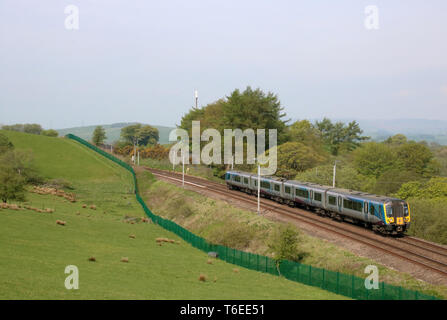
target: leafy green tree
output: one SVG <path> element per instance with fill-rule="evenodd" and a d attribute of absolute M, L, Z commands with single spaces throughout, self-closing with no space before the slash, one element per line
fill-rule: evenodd
<path fill-rule="evenodd" d="M 22 124 L 16 124 L 12 125 L 6 125 L 2 126 L 3 131 L 4 130 L 13 131 L 23 132 L 24 130 L 24 125 Z"/>
<path fill-rule="evenodd" d="M 8 151 L 13 149 L 14 147 L 13 145 L 6 136 L 0 133 L 0 155 Z"/>
<path fill-rule="evenodd" d="M 304 171 L 317 165 L 320 164 L 326 160 L 322 155 L 318 153 L 312 148 L 300 142 L 287 142 L 280 145 L 277 150 L 277 170 L 276 175 L 281 176 L 287 178 L 291 178 L 295 176 L 298 172 Z"/>
<path fill-rule="evenodd" d="M 374 193 L 384 195 L 390 195 L 397 192 L 403 184 L 412 181 L 417 180 L 421 178 L 417 173 L 396 168 L 394 168 L 383 172 L 377 180 L 373 190 Z"/>
<path fill-rule="evenodd" d="M 398 146 L 406 144 L 408 142 L 406 136 L 402 134 L 396 134 L 396 135 L 389 137 L 386 141 L 385 139 L 385 143 L 394 146 Z"/>
<path fill-rule="evenodd" d="M 43 130 L 43 128 L 38 124 L 25 124 L 23 128 L 23 131 L 26 133 L 35 134 L 40 135 Z"/>
<path fill-rule="evenodd" d="M 5 153 L 0 156 L 0 168 L 6 168 L 15 172 L 24 179 L 25 183 L 38 184 L 43 182 L 43 178 L 39 174 L 34 164 L 33 155 L 31 151 L 12 150 Z"/>
<path fill-rule="evenodd" d="M 286 121 L 282 120 L 286 115 L 283 111 L 284 109 L 281 105 L 277 96 L 271 92 L 265 93 L 259 88 L 254 90 L 248 86 L 242 93 L 237 89 L 232 92 L 227 98 L 223 106 L 223 119 L 228 128 L 239 128 L 243 130 L 249 128 L 254 130 L 261 129 L 276 129 L 278 136 L 278 145 L 285 141 L 286 137 Z"/>
<path fill-rule="evenodd" d="M 266 93 L 259 89 L 254 90 L 248 87 L 243 91 L 236 89 L 228 96 L 202 108 L 192 108 L 188 113 L 183 116 L 179 127 L 185 129 L 191 134 L 191 124 L 192 120 L 197 120 L 201 122 L 201 131 L 209 128 L 213 128 L 219 131 L 223 135 L 223 129 L 234 129 L 238 128 L 242 130 L 249 129 L 276 129 L 278 136 L 278 144 L 287 141 L 286 122 L 281 119 L 286 116 L 277 96 L 270 92 Z"/>
<path fill-rule="evenodd" d="M 106 139 L 106 134 L 105 129 L 101 126 L 97 126 L 94 131 L 93 134 L 92 140 L 94 144 L 98 146 L 99 145 L 103 144 Z"/>
<path fill-rule="evenodd" d="M 47 130 L 43 130 L 41 133 L 42 135 L 52 137 L 58 137 L 58 135 L 59 135 L 57 131 L 53 129 L 49 129 Z"/>
<path fill-rule="evenodd" d="M 290 141 L 296 142 L 300 142 L 308 146 L 312 146 L 314 148 L 320 148 L 323 143 L 320 131 L 313 126 L 310 121 L 306 120 L 302 120 L 300 121 L 296 121 L 288 127 L 288 134 Z"/>
<path fill-rule="evenodd" d="M 332 123 L 330 119 L 324 118 L 321 122 L 317 121 L 314 126 L 320 131 L 326 146 L 330 151 L 333 155 L 337 155 L 341 147 L 347 151 L 351 151 L 358 147 L 361 141 L 367 140 L 370 138 L 361 135 L 363 132 L 356 121 L 351 122 L 346 125 L 341 122 Z"/>
<path fill-rule="evenodd" d="M 418 181 L 413 181 L 403 184 L 399 190 L 396 194 L 397 197 L 404 199 L 416 198 L 423 199 L 442 199 L 447 200 L 447 178 L 443 177 L 435 177 L 426 182 Z"/>
<path fill-rule="evenodd" d="M 23 200 L 24 196 L 26 181 L 26 176 L 22 164 L 16 162 L 15 156 L 18 152 L 10 150 L 0 155 L 0 200 L 5 203 L 9 200 Z"/>
<path fill-rule="evenodd" d="M 397 157 L 397 164 L 402 168 L 408 171 L 412 171 L 417 173 L 423 175 L 433 157 L 433 154 L 427 146 L 423 144 L 414 142 L 411 142 L 406 144 L 401 145 L 396 151 Z"/>
<path fill-rule="evenodd" d="M 271 237 L 268 245 L 270 251 L 273 255 L 273 258 L 275 261 L 278 272 L 280 273 L 280 264 L 282 260 L 286 260 L 298 262 L 302 260 L 307 254 L 305 251 L 299 248 L 299 232 L 293 227 L 289 225 L 281 225 L 279 228 L 275 229 Z"/>
<path fill-rule="evenodd" d="M 396 168 L 396 157 L 395 153 L 392 148 L 387 145 L 382 143 L 372 142 L 368 142 L 363 144 L 353 152 L 354 165 L 358 172 L 364 175 L 369 176 L 373 176 L 377 178 L 386 171 L 391 169 Z"/>
<path fill-rule="evenodd" d="M 138 143 L 140 145 L 145 145 L 143 146 L 152 145 L 156 145 L 159 139 L 159 133 L 158 129 L 153 127 L 149 125 L 147 125 L 142 127 L 137 131 Z"/>
<path fill-rule="evenodd" d="M 372 191 L 376 181 L 374 177 L 370 177 L 359 174 L 355 168 L 346 163 L 337 163 L 336 178 L 336 187 L 368 192 Z M 320 184 L 332 186 L 333 180 L 333 164 L 328 165 L 323 165 L 298 173 L 295 177 L 296 180 L 316 183 Z"/>
<path fill-rule="evenodd" d="M 25 179 L 10 167 L 2 165 L 0 165 L 0 198 L 5 204 L 9 200 L 17 200 L 21 201 L 24 200 L 24 194 L 26 182 Z"/>
<path fill-rule="evenodd" d="M 140 130 L 142 126 L 141 124 L 133 124 L 135 125 L 130 125 L 122 128 L 120 134 L 121 138 L 125 141 L 131 144 L 136 144 L 137 142 L 139 128 Z"/>

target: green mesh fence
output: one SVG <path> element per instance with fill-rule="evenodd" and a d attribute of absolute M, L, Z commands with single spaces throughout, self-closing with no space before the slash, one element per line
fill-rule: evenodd
<path fill-rule="evenodd" d="M 365 279 L 354 276 L 315 267 L 290 261 L 285 260 L 280 262 L 279 268 L 280 275 L 290 280 L 312 286 L 318 287 L 331 292 L 355 299 L 372 300 L 435 300 L 438 298 L 414 291 L 380 282 L 378 289 L 366 289 L 365 284 Z M 171 221 L 156 215 L 148 208 L 138 192 L 138 187 L 135 173 L 132 167 L 128 164 L 108 153 L 82 139 L 72 134 L 67 134 L 67 138 L 74 140 L 95 151 L 126 169 L 132 174 L 134 182 L 136 199 L 140 204 L 146 214 L 154 223 L 159 225 L 165 229 L 174 233 L 197 249 L 207 252 L 213 251 L 218 253 L 218 258 L 232 264 L 250 269 L 274 275 L 279 275 L 277 266 L 274 260 L 268 257 L 242 251 L 219 245 L 209 243 L 205 239 L 194 234 L 177 224 Z"/>

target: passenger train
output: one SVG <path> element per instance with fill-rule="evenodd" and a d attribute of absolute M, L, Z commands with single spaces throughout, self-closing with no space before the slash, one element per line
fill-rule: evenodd
<path fill-rule="evenodd" d="M 356 191 L 294 180 L 288 180 L 272 176 L 260 176 L 260 193 L 262 197 L 268 198 L 283 204 L 300 207 L 314 211 L 320 215 L 327 216 L 340 221 L 344 220 L 363 225 L 368 228 L 372 228 L 376 232 L 396 235 L 404 233 L 410 227 L 410 208 L 407 202 L 399 199 Z M 229 189 L 238 190 L 250 194 L 257 195 L 257 189 L 258 175 L 250 173 L 237 171 L 227 171 L 225 175 L 226 183 Z"/>

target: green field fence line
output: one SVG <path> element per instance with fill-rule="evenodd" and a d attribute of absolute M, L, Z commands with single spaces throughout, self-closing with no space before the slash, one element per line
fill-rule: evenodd
<path fill-rule="evenodd" d="M 279 269 L 280 275 L 290 280 L 316 287 L 338 294 L 355 299 L 368 300 L 436 300 L 436 297 L 428 295 L 401 287 L 379 282 L 379 289 L 366 289 L 365 284 L 365 279 L 358 277 L 286 260 L 282 260 L 279 265 Z M 133 178 L 136 198 L 142 207 L 147 216 L 156 224 L 174 233 L 194 247 L 205 252 L 217 252 L 218 258 L 225 261 L 245 268 L 275 275 L 279 275 L 275 261 L 269 257 L 242 251 L 220 245 L 212 244 L 207 241 L 203 238 L 196 235 L 172 221 L 156 215 L 149 209 L 144 201 L 139 194 L 136 176 L 132 166 L 84 140 L 72 134 L 67 134 L 66 137 L 76 141 L 100 154 L 121 166 L 130 172 Z"/>

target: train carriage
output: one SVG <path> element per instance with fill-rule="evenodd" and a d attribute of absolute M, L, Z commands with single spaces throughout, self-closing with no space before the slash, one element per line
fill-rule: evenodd
<path fill-rule="evenodd" d="M 341 220 L 347 220 L 356 223 L 362 223 L 376 231 L 383 233 L 403 233 L 410 227 L 410 209 L 408 203 L 399 199 L 371 194 L 352 190 L 337 188 L 311 183 L 292 180 L 287 180 L 271 176 L 263 176 L 261 179 L 260 191 L 262 196 L 283 203 L 293 206 L 301 206 L 327 216 Z M 230 189 L 235 189 L 253 194 L 257 194 L 257 188 L 258 176 L 255 174 L 236 171 L 228 171 L 225 176 L 226 182 Z"/>

